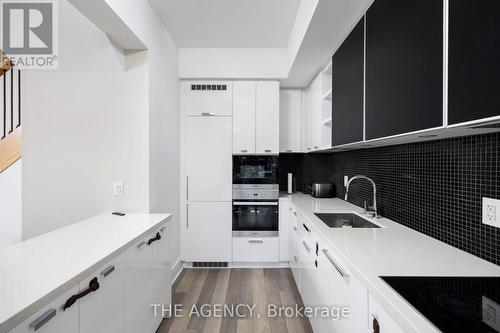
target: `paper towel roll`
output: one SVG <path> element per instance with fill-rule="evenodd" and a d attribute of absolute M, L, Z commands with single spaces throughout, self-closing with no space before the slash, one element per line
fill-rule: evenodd
<path fill-rule="evenodd" d="M 292 173 L 288 173 L 288 184 L 287 182 L 288 188 L 288 193 L 291 194 L 293 193 L 293 175 Z"/>

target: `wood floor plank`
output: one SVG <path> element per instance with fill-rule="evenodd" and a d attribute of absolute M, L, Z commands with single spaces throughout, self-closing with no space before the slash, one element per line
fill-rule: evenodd
<path fill-rule="evenodd" d="M 252 319 L 238 319 L 237 326 L 237 333 L 253 333 L 254 331 L 254 323 Z"/>
<path fill-rule="evenodd" d="M 193 277 L 190 288 L 185 297 L 184 298 L 183 306 L 182 317 L 178 318 L 174 318 L 173 322 L 168 332 L 171 333 L 186 333 L 190 319 L 189 314 L 191 310 L 192 305 L 195 304 L 200 294 L 206 278 L 208 274 L 206 270 L 203 269 L 198 271 L 194 270 L 188 271 L 185 277 Z M 186 285 L 182 285 L 183 289 Z M 182 282 L 179 286 L 181 287 Z"/>
<path fill-rule="evenodd" d="M 238 304 L 240 299 L 241 281 L 242 272 L 241 269 L 231 269 L 228 287 L 227 290 L 225 303 L 229 306 Z M 237 332 L 237 318 L 232 318 L 224 317 L 221 322 L 220 333 L 233 333 Z"/>
<path fill-rule="evenodd" d="M 253 319 L 254 321 L 254 333 L 270 333 L 271 331 L 270 322 L 267 316 L 267 302 L 266 287 L 264 273 L 264 269 L 256 269 L 254 273 L 254 279 L 253 283 L 254 289 L 254 298 L 256 306 L 256 314 Z"/>
<path fill-rule="evenodd" d="M 283 305 L 281 299 L 279 287 L 279 269 L 264 269 L 264 273 L 266 286 L 266 292 L 269 304 L 273 304 L 277 306 Z M 285 318 L 281 317 L 277 317 L 270 320 L 270 327 L 272 333 L 287 333 L 287 328 Z"/>
<path fill-rule="evenodd" d="M 215 289 L 212 300 L 212 304 L 224 304 L 225 302 L 227 290 L 229 282 L 230 273 L 230 269 L 220 269 L 219 272 Z M 205 326 L 202 333 L 219 333 L 220 331 L 222 318 L 214 317 L 207 319 Z"/>
<path fill-rule="evenodd" d="M 199 296 L 195 303 L 199 312 L 203 310 L 202 306 L 206 304 L 212 304 L 213 295 L 215 291 L 215 287 L 217 282 L 217 277 L 220 270 L 212 269 L 207 269 L 207 276 L 200 291 Z M 187 328 L 197 330 L 198 332 L 202 332 L 206 322 L 206 318 L 202 317 L 195 316 L 190 318 Z"/>

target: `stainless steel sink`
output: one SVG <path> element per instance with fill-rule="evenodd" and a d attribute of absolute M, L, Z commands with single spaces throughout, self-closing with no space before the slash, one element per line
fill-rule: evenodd
<path fill-rule="evenodd" d="M 374 224 L 355 214 L 349 213 L 316 213 L 315 215 L 327 225 L 331 228 L 380 228 L 378 225 Z"/>

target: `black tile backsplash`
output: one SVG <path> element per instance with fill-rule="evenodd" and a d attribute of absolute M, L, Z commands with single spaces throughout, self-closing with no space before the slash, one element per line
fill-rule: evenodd
<path fill-rule="evenodd" d="M 328 181 L 333 183 L 338 197 L 344 198 L 343 176 L 366 175 L 373 179 L 377 185 L 379 210 L 380 214 L 406 226 L 494 263 L 500 266 L 500 229 L 482 224 L 482 197 L 500 199 L 500 133 L 488 134 L 368 149 L 334 153 L 318 154 L 280 154 L 280 190 L 286 190 L 286 174 L 291 171 L 297 179 L 297 188 L 302 191 L 308 193 L 307 185 L 320 181 Z M 372 196 L 372 186 L 362 180 L 356 180 L 351 186 L 349 201 L 362 207 L 365 199 L 371 204 Z"/>

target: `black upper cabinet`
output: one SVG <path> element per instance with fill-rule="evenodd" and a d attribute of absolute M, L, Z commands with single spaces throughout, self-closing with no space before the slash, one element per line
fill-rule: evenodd
<path fill-rule="evenodd" d="M 332 59 L 332 66 L 333 70 L 332 81 L 332 146 L 334 146 L 361 141 L 363 140 L 363 109 L 364 75 L 364 18 L 356 26 L 334 55 Z"/>
<path fill-rule="evenodd" d="M 376 0 L 366 14 L 366 101 L 365 112 L 367 140 L 443 126 L 443 0 Z"/>
<path fill-rule="evenodd" d="M 500 0 L 450 0 L 449 15 L 449 75 L 448 116 L 449 124 L 455 124 L 500 115 L 500 100 L 499 96 L 500 88 Z"/>

